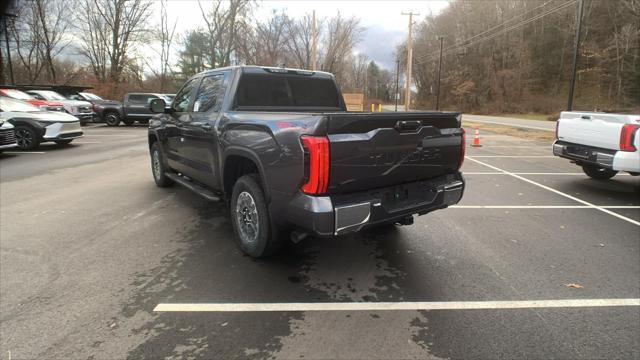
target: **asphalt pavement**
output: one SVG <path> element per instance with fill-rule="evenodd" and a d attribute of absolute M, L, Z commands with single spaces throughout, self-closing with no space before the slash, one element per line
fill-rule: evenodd
<path fill-rule="evenodd" d="M 440 358 L 640 358 L 640 306 L 615 306 L 619 299 L 635 301 L 640 298 L 640 178 L 621 174 L 608 181 L 592 181 L 566 160 L 552 157 L 550 144 L 502 135 L 481 133 L 483 148 L 469 148 L 463 169 L 468 186 L 460 205 L 416 218 L 415 225 L 327 239 L 310 238 L 268 259 L 255 260 L 243 255 L 234 244 L 226 205 L 208 202 L 180 187 L 161 189 L 153 185 L 144 127 L 108 127 L 99 125 L 85 128 L 85 137 L 67 146 L 46 145 L 32 153 L 9 152 L 0 156 L 0 359 L 241 358 L 305 359 Z M 248 304 L 277 304 L 279 311 L 156 311 L 161 304 L 217 305 L 242 308 Z M 376 303 L 407 304 L 442 304 L 443 309 L 417 310 L 370 310 Z M 581 306 L 541 306 L 535 301 L 548 300 L 556 305 L 569 298 Z M 299 303 L 323 308 L 315 311 L 293 311 Z M 339 304 L 355 304 L 357 310 L 338 310 Z M 585 306 L 597 299 L 603 306 Z M 471 301 L 483 308 L 468 308 Z"/>

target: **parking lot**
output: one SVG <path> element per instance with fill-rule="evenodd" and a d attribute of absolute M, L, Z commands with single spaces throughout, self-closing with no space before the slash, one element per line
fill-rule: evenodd
<path fill-rule="evenodd" d="M 460 205 L 416 218 L 414 225 L 329 239 L 307 239 L 270 258 L 258 261 L 243 255 L 235 246 L 226 207 L 221 203 L 210 203 L 180 187 L 161 189 L 154 185 L 150 169 L 145 126 L 109 128 L 98 124 L 85 128 L 85 137 L 66 147 L 44 144 L 37 152 L 6 152 L 0 156 L 0 248 L 0 359 L 49 358 L 97 359 L 174 357 L 307 359 L 312 358 L 640 358 L 640 185 L 640 178 L 621 174 L 608 181 L 590 180 L 577 166 L 551 155 L 550 143 L 496 134 L 482 134 L 482 148 L 468 147 L 463 171 L 468 185 Z M 378 303 L 407 304 L 408 309 L 384 310 L 375 307 Z M 250 311 L 249 304 L 272 304 L 276 311 Z M 214 311 L 189 311 L 189 304 Z M 301 302 L 311 307 L 306 311 L 295 311 Z M 535 304 L 536 300 L 553 300 L 545 305 Z M 335 303 L 352 304 L 347 311 Z M 558 300 L 576 299 L 567 306 Z"/>

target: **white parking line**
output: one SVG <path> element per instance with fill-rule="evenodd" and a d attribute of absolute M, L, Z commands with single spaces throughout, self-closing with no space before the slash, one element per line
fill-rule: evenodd
<path fill-rule="evenodd" d="M 604 208 L 575 197 L 539 183 L 534 181 L 491 165 L 469 157 L 465 157 L 468 159 L 497 171 L 499 171 L 512 176 L 526 182 L 570 199 L 598 210 L 621 219 L 631 223 L 635 225 L 640 226 L 640 222 L 634 220 L 611 211 Z"/>
<path fill-rule="evenodd" d="M 161 303 L 154 308 L 153 312 L 273 312 L 296 311 L 378 311 L 401 310 L 483 310 L 508 309 L 557 308 L 611 307 L 640 306 L 640 299 L 567 299 L 563 300 L 535 300 L 513 301 L 464 301 L 442 302 L 346 302 L 294 303 Z"/>
<path fill-rule="evenodd" d="M 556 156 L 546 155 L 496 155 L 471 155 L 471 157 L 476 158 L 557 158 L 562 159 Z"/>
<path fill-rule="evenodd" d="M 585 173 L 581 172 L 570 173 L 550 172 L 515 172 L 512 174 L 521 175 L 543 175 L 548 176 L 546 175 L 557 176 L 584 176 L 586 177 Z M 463 175 L 509 175 L 511 174 L 496 172 L 463 172 Z M 632 176 L 626 172 L 621 174 L 617 174 L 616 176 Z"/>
<path fill-rule="evenodd" d="M 140 134 L 90 134 L 84 133 L 84 136 L 94 136 L 113 137 L 141 137 L 145 135 Z"/>
<path fill-rule="evenodd" d="M 553 145 L 528 145 L 530 146 L 524 145 L 484 145 L 481 147 L 486 148 L 532 148 L 547 149 L 551 149 Z M 473 147 L 470 143 L 467 147 Z"/>
<path fill-rule="evenodd" d="M 47 152 L 43 152 L 25 151 L 18 151 L 20 152 L 12 151 L 5 151 L 4 154 L 14 155 L 27 154 L 44 154 Z"/>
<path fill-rule="evenodd" d="M 522 206 L 518 205 L 454 205 L 447 208 L 466 209 L 593 209 L 593 207 L 585 205 L 568 206 L 558 205 L 560 206 L 550 205 L 526 205 Z M 640 209 L 640 206 L 600 206 L 601 208 L 606 209 Z"/>

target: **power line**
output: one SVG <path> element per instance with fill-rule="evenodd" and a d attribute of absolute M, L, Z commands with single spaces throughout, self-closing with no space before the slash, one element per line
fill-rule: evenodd
<path fill-rule="evenodd" d="M 462 42 L 452 45 L 444 49 L 444 51 L 448 50 L 451 48 L 462 45 L 480 36 L 488 33 L 494 30 L 504 26 L 514 20 L 524 16 L 527 14 L 532 12 L 547 5 L 554 0 L 550 0 L 532 9 L 526 11 L 507 20 L 486 30 L 471 37 L 462 41 Z"/>
<path fill-rule="evenodd" d="M 481 33 L 477 34 L 470 38 L 449 47 L 442 52 L 444 53 L 448 53 L 452 51 L 488 40 L 492 39 L 505 32 L 510 31 L 530 23 L 567 7 L 578 1 L 576 0 L 570 0 L 546 11 L 529 18 L 493 33 L 482 37 L 475 41 L 468 42 L 470 39 L 478 37 Z M 416 57 L 417 59 L 416 64 L 423 64 L 436 58 L 436 55 L 427 55 L 422 57 Z M 507 21 L 508 22 L 515 18 L 520 17 L 526 13 L 515 17 Z M 506 22 L 496 26 L 499 27 L 503 27 Z M 492 29 L 496 29 L 495 25 Z M 533 9 L 527 12 L 535 10 Z M 489 30 L 482 33 L 488 32 Z"/>

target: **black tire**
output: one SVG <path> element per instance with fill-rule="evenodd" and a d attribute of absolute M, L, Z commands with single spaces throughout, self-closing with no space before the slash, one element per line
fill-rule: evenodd
<path fill-rule="evenodd" d="M 74 139 L 66 139 L 64 140 L 54 140 L 54 144 L 55 143 L 59 145 L 66 145 L 70 144 L 73 140 Z"/>
<path fill-rule="evenodd" d="M 150 149 L 151 165 L 152 173 L 155 182 L 158 187 L 169 187 L 173 185 L 174 181 L 168 178 L 166 175 L 167 170 L 164 164 L 164 159 L 161 150 L 160 150 L 157 142 L 152 144 Z"/>
<path fill-rule="evenodd" d="M 21 150 L 31 150 L 35 149 L 39 146 L 40 142 L 40 138 L 34 129 L 29 126 L 25 125 L 16 125 L 15 128 L 15 134 L 18 146 Z"/>
<path fill-rule="evenodd" d="M 280 236 L 279 232 L 272 222 L 265 199 L 264 193 L 257 174 L 251 174 L 240 177 L 234 185 L 231 199 L 230 212 L 236 241 L 241 250 L 248 255 L 255 258 L 267 256 L 276 252 L 282 246 L 284 237 Z"/>
<path fill-rule="evenodd" d="M 139 123 L 144 125 L 148 125 L 149 121 L 149 119 L 145 119 L 147 120 L 138 120 Z"/>
<path fill-rule="evenodd" d="M 129 119 L 122 119 L 122 121 L 126 126 L 130 126 L 134 124 L 135 120 Z"/>
<path fill-rule="evenodd" d="M 583 165 L 582 167 L 585 174 L 594 179 L 602 180 L 606 180 L 614 177 L 617 173 L 617 171 L 605 168 L 600 167 L 595 165 Z"/>
<path fill-rule="evenodd" d="M 121 120 L 120 115 L 116 112 L 114 111 L 104 112 L 104 118 L 103 116 L 105 123 L 109 126 L 117 126 L 119 125 Z"/>

